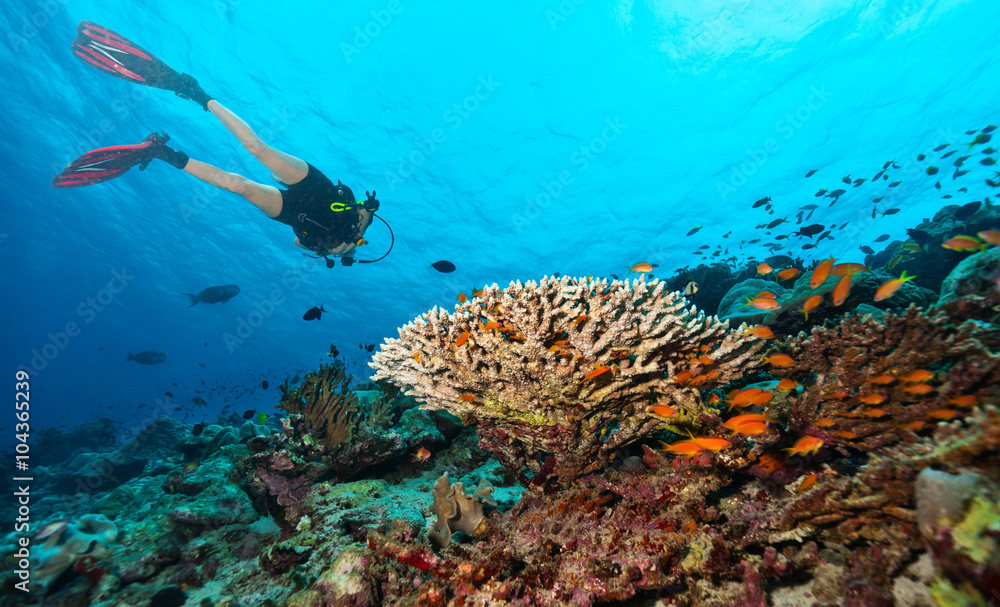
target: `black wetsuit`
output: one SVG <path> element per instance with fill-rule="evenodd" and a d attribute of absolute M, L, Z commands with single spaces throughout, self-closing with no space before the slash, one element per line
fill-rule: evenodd
<path fill-rule="evenodd" d="M 337 202 L 353 205 L 357 202 L 351 189 L 338 181 L 337 185 L 309 163 L 306 177 L 299 182 L 288 186 L 286 190 L 282 190 L 282 210 L 274 219 L 292 227 L 302 246 L 319 253 L 325 253 L 345 242 L 355 242 L 360 232 L 358 210 L 335 212 L 331 210 L 331 204 Z"/>

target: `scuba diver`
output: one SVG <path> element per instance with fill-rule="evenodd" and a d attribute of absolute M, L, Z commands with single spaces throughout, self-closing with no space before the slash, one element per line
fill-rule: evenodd
<path fill-rule="evenodd" d="M 370 263 L 383 259 L 391 249 L 376 260 L 354 260 L 353 255 L 356 248 L 366 243 L 363 237 L 380 205 L 374 191 L 358 201 L 350 188 L 339 181 L 335 184 L 314 166 L 285 152 L 273 148 L 262 141 L 246 122 L 206 93 L 192 75 L 177 72 L 144 49 L 113 31 L 85 20 L 79 24 L 71 50 L 79 59 L 108 74 L 138 84 L 172 91 L 179 97 L 193 101 L 216 117 L 250 154 L 265 166 L 285 189 L 259 183 L 190 157 L 185 153 L 167 146 L 169 135 L 153 133 L 137 144 L 113 146 L 90 151 L 74 161 L 51 181 L 54 188 L 69 188 L 97 184 L 120 176 L 135 166 L 143 170 L 156 158 L 211 185 L 243 197 L 270 218 L 290 226 L 296 235 L 295 244 L 325 259 L 327 267 L 335 266 L 333 257 L 341 257 L 343 264 Z"/>

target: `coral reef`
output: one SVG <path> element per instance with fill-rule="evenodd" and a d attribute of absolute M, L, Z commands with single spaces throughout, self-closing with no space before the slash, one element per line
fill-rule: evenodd
<path fill-rule="evenodd" d="M 506 466 L 519 471 L 523 465 L 539 473 L 548 457 L 552 463 L 543 469 L 565 481 L 604 467 L 618 449 L 654 432 L 661 422 L 646 413 L 647 408 L 661 400 L 693 419 L 706 409 L 696 386 L 673 379 L 684 371 L 697 374 L 700 385 L 733 382 L 760 363 L 753 355 L 762 346 L 716 319 L 687 308 L 685 299 L 658 281 L 592 281 L 563 277 L 501 287 L 485 286 L 482 295 L 456 308 L 453 314 L 437 307 L 400 329 L 400 338 L 388 340 L 373 358 L 374 378 L 392 380 L 423 401 L 425 408 L 449 410 L 467 423 L 476 423 L 482 447 L 497 456 Z"/>
<path fill-rule="evenodd" d="M 317 371 L 309 372 L 299 386 L 292 387 L 287 381 L 280 386 L 282 397 L 279 407 L 292 414 L 302 414 L 309 427 L 315 430 L 323 445 L 330 449 L 338 445 L 351 442 L 358 422 L 357 411 L 358 399 L 350 389 L 349 385 L 352 378 L 347 376 L 341 364 L 322 364 Z"/>

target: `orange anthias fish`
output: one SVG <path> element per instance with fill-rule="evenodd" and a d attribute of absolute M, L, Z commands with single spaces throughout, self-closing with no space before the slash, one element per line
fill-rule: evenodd
<path fill-rule="evenodd" d="M 934 387 L 928 384 L 922 383 L 918 384 L 914 384 L 901 389 L 908 394 L 919 395 L 927 394 L 934 390 Z"/>
<path fill-rule="evenodd" d="M 629 273 L 635 272 L 640 273 L 647 273 L 653 271 L 654 266 L 648 263 L 642 262 L 629 267 Z"/>
<path fill-rule="evenodd" d="M 463 331 L 462 333 L 456 341 L 456 346 L 459 347 L 463 346 L 469 339 L 470 335 L 468 331 Z"/>
<path fill-rule="evenodd" d="M 733 434 L 745 435 L 747 436 L 761 434 L 767 431 L 768 427 L 766 423 L 762 422 L 748 422 L 743 424 L 742 424 L 733 430 Z"/>
<path fill-rule="evenodd" d="M 890 375 L 884 374 L 867 380 L 867 383 L 872 384 L 881 385 L 885 385 L 893 383 L 897 379 Z"/>
<path fill-rule="evenodd" d="M 761 262 L 757 267 L 757 275 L 764 275 L 772 272 L 773 268 L 765 262 Z"/>
<path fill-rule="evenodd" d="M 492 330 L 500 328 L 503 325 L 497 321 L 491 321 L 480 326 L 480 330 Z"/>
<path fill-rule="evenodd" d="M 852 274 L 845 274 L 839 280 L 833 292 L 833 302 L 834 306 L 838 306 L 842 305 L 848 296 L 853 283 Z"/>
<path fill-rule="evenodd" d="M 733 406 L 748 407 L 751 400 L 763 392 L 763 390 L 759 388 L 749 388 L 741 391 L 734 391 L 735 393 L 730 396 L 730 410 Z"/>
<path fill-rule="evenodd" d="M 977 233 L 978 237 L 987 243 L 994 246 L 1000 246 L 1000 231 L 994 230 L 985 230 Z"/>
<path fill-rule="evenodd" d="M 589 315 L 585 314 L 581 314 L 572 321 L 569 323 L 575 325 L 585 321 L 589 319 Z"/>
<path fill-rule="evenodd" d="M 886 400 L 886 396 L 881 394 L 869 394 L 858 398 L 858 401 L 864 404 L 871 405 L 875 405 L 880 404 Z"/>
<path fill-rule="evenodd" d="M 671 407 L 664 405 L 653 405 L 648 408 L 647 411 L 648 412 L 659 417 L 670 417 L 674 416 L 678 414 L 677 410 Z"/>
<path fill-rule="evenodd" d="M 831 258 L 824 261 L 817 266 L 813 272 L 810 282 L 810 287 L 814 289 L 817 288 L 825 282 L 830 275 L 836 258 Z"/>
<path fill-rule="evenodd" d="M 800 383 L 788 378 L 784 378 L 779 381 L 776 387 L 777 390 L 783 392 L 790 391 L 795 389 L 802 384 Z"/>
<path fill-rule="evenodd" d="M 805 478 L 801 483 L 796 490 L 796 493 L 802 494 L 816 484 L 817 476 L 814 472 Z"/>
<path fill-rule="evenodd" d="M 963 395 L 961 396 L 953 397 L 948 399 L 949 404 L 960 407 L 971 407 L 977 405 L 978 401 L 976 395 Z"/>
<path fill-rule="evenodd" d="M 476 398 L 476 396 L 471 394 L 464 394 L 459 397 L 459 400 L 461 400 L 465 402 L 475 402 Z"/>
<path fill-rule="evenodd" d="M 765 423 L 774 421 L 769 415 L 768 413 L 748 413 L 744 414 L 738 415 L 727 420 L 723 425 L 727 428 L 733 430 L 744 424 L 751 423 Z"/>
<path fill-rule="evenodd" d="M 423 447 L 420 447 L 416 453 L 411 454 L 413 461 L 423 462 L 427 461 L 432 454 L 430 451 Z"/>
<path fill-rule="evenodd" d="M 750 398 L 749 403 L 750 406 L 762 406 L 768 403 L 773 399 L 774 395 L 772 392 L 763 391 L 758 394 Z"/>
<path fill-rule="evenodd" d="M 613 376 L 617 373 L 617 365 L 605 365 L 596 368 L 587 374 L 579 383 L 583 383 L 583 382 L 598 376 L 611 370 Z"/>
<path fill-rule="evenodd" d="M 764 356 L 766 362 L 774 366 L 781 367 L 786 367 L 793 366 L 795 363 L 793 359 L 789 356 L 784 354 L 773 354 L 769 356 Z"/>
<path fill-rule="evenodd" d="M 703 449 L 695 443 L 691 441 L 683 441 L 671 444 L 667 444 L 662 441 L 658 441 L 661 446 L 660 451 L 672 453 L 676 455 L 691 457 L 701 452 Z"/>
<path fill-rule="evenodd" d="M 834 265 L 831 271 L 831 276 L 843 276 L 855 274 L 869 270 L 869 267 L 865 265 L 856 263 L 842 263 Z"/>
<path fill-rule="evenodd" d="M 777 273 L 778 279 L 783 280 L 788 280 L 793 278 L 797 276 L 800 272 L 800 270 L 796 268 L 787 268 Z"/>
<path fill-rule="evenodd" d="M 925 421 L 917 420 L 900 426 L 901 429 L 911 431 L 917 431 L 923 429 L 927 425 Z"/>
<path fill-rule="evenodd" d="M 460 293 L 457 297 L 458 302 L 460 303 L 464 303 L 466 302 L 468 298 L 466 294 L 464 293 Z"/>
<path fill-rule="evenodd" d="M 845 431 L 836 431 L 831 433 L 839 438 L 847 440 L 852 440 L 857 438 L 857 434 L 853 432 Z"/>
<path fill-rule="evenodd" d="M 933 372 L 921 369 L 918 369 L 911 372 L 902 378 L 903 383 L 918 383 L 925 382 L 936 377 Z"/>
<path fill-rule="evenodd" d="M 942 246 L 947 249 L 961 252 L 976 251 L 983 250 L 986 246 L 986 244 L 971 236 L 960 235 L 949 239 L 943 242 Z"/>
<path fill-rule="evenodd" d="M 779 303 L 774 298 L 764 297 L 757 297 L 755 300 L 748 297 L 747 302 L 744 306 L 750 306 L 760 310 L 775 310 L 781 307 Z"/>
<path fill-rule="evenodd" d="M 715 405 L 719 403 L 721 399 L 720 398 L 718 394 L 712 393 L 708 400 L 708 405 Z"/>
<path fill-rule="evenodd" d="M 949 420 L 953 419 L 958 416 L 959 416 L 959 412 L 951 409 L 937 409 L 931 411 L 927 413 L 927 416 L 934 419 L 945 420 Z"/>
<path fill-rule="evenodd" d="M 808 314 L 812 311 L 821 303 L 823 299 L 822 295 L 814 295 L 808 299 L 804 304 L 801 310 L 805 316 L 805 320 L 808 321 Z"/>
<path fill-rule="evenodd" d="M 761 339 L 772 339 L 775 335 L 772 330 L 768 327 L 763 325 L 757 325 L 744 332 L 744 335 L 750 334 Z"/>
<path fill-rule="evenodd" d="M 861 412 L 861 416 L 872 418 L 877 418 L 885 416 L 889 413 L 883 409 L 869 409 Z"/>
<path fill-rule="evenodd" d="M 835 420 L 828 418 L 820 418 L 814 422 L 814 425 L 819 428 L 826 428 L 834 426 L 837 422 Z"/>
<path fill-rule="evenodd" d="M 764 298 L 765 299 L 775 299 L 778 297 L 775 293 L 765 290 L 758 292 L 755 296 L 755 298 L 760 299 Z"/>
<path fill-rule="evenodd" d="M 843 399 L 851 395 L 845 392 L 836 392 L 834 393 L 830 393 L 822 395 L 823 398 L 839 400 Z"/>
<path fill-rule="evenodd" d="M 690 442 L 692 442 L 702 449 L 717 452 L 728 448 L 732 445 L 728 440 L 722 438 L 710 437 L 695 437 L 688 431 Z"/>
<path fill-rule="evenodd" d="M 824 444 L 823 440 L 810 436 L 804 436 L 799 438 L 792 447 L 783 449 L 785 451 L 789 452 L 790 455 L 804 455 L 815 454 Z"/>
<path fill-rule="evenodd" d="M 874 297 L 874 301 L 881 301 L 889 298 L 905 283 L 915 278 L 915 276 L 907 276 L 905 270 L 899 278 L 887 280 L 878 288 Z"/>

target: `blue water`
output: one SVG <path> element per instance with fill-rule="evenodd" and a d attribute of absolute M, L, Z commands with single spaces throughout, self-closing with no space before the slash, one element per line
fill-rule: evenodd
<path fill-rule="evenodd" d="M 1000 4 L 989 0 L 757 2 L 726 0 L 513 3 L 309 2 L 79 2 L 5 2 L 0 9 L 3 149 L 0 175 L 6 188 L 0 243 L 3 329 L 2 368 L 12 386 L 16 367 L 32 369 L 33 422 L 39 426 L 73 424 L 104 416 L 135 424 L 155 412 L 184 417 L 197 395 L 210 402 L 191 422 L 228 404 L 272 410 L 276 394 L 259 386 L 314 367 L 336 343 L 356 377 L 367 378 L 369 353 L 357 347 L 397 335 L 396 328 L 435 305 L 451 306 L 461 290 L 555 273 L 609 276 L 640 260 L 660 264 L 660 276 L 698 261 L 697 246 L 764 237 L 757 225 L 817 202 L 816 221 L 851 225 L 803 256 L 861 261 L 857 248 L 885 232 L 896 238 L 944 205 L 933 182 L 957 188 L 947 176 L 927 177 L 913 157 L 942 143 L 968 143 L 966 132 L 996 122 L 1000 96 L 996 38 Z M 292 246 L 293 233 L 233 194 L 218 193 L 163 163 L 92 188 L 53 190 L 48 182 L 70 159 L 92 147 L 137 141 L 157 129 L 192 156 L 270 185 L 270 177 L 207 112 L 166 92 L 134 86 L 99 73 L 74 58 L 68 50 L 80 20 L 92 20 L 132 38 L 177 69 L 193 73 L 209 93 L 243 117 L 272 145 L 310 162 L 357 192 L 376 189 L 397 241 L 391 255 L 380 263 L 328 270 Z M 812 195 L 819 187 L 838 188 L 843 175 L 869 178 L 893 158 L 904 185 L 851 187 L 835 207 Z M 183 293 L 234 282 L 243 292 L 227 304 L 188 306 Z M 377 221 L 359 258 L 379 256 L 389 245 L 388 231 Z M 126 354 L 145 350 L 166 352 L 166 363 L 147 367 L 126 361 Z M 887 194 L 898 215 L 871 220 L 872 197 Z M 304 322 L 301 314 L 321 302 L 331 311 L 318 322 Z M 771 195 L 776 214 L 750 209 L 753 200 Z M 429 266 L 439 258 L 454 261 L 458 271 L 442 275 Z M 738 263 L 771 253 L 747 244 Z M 982 179 L 964 182 L 973 201 Z"/>

